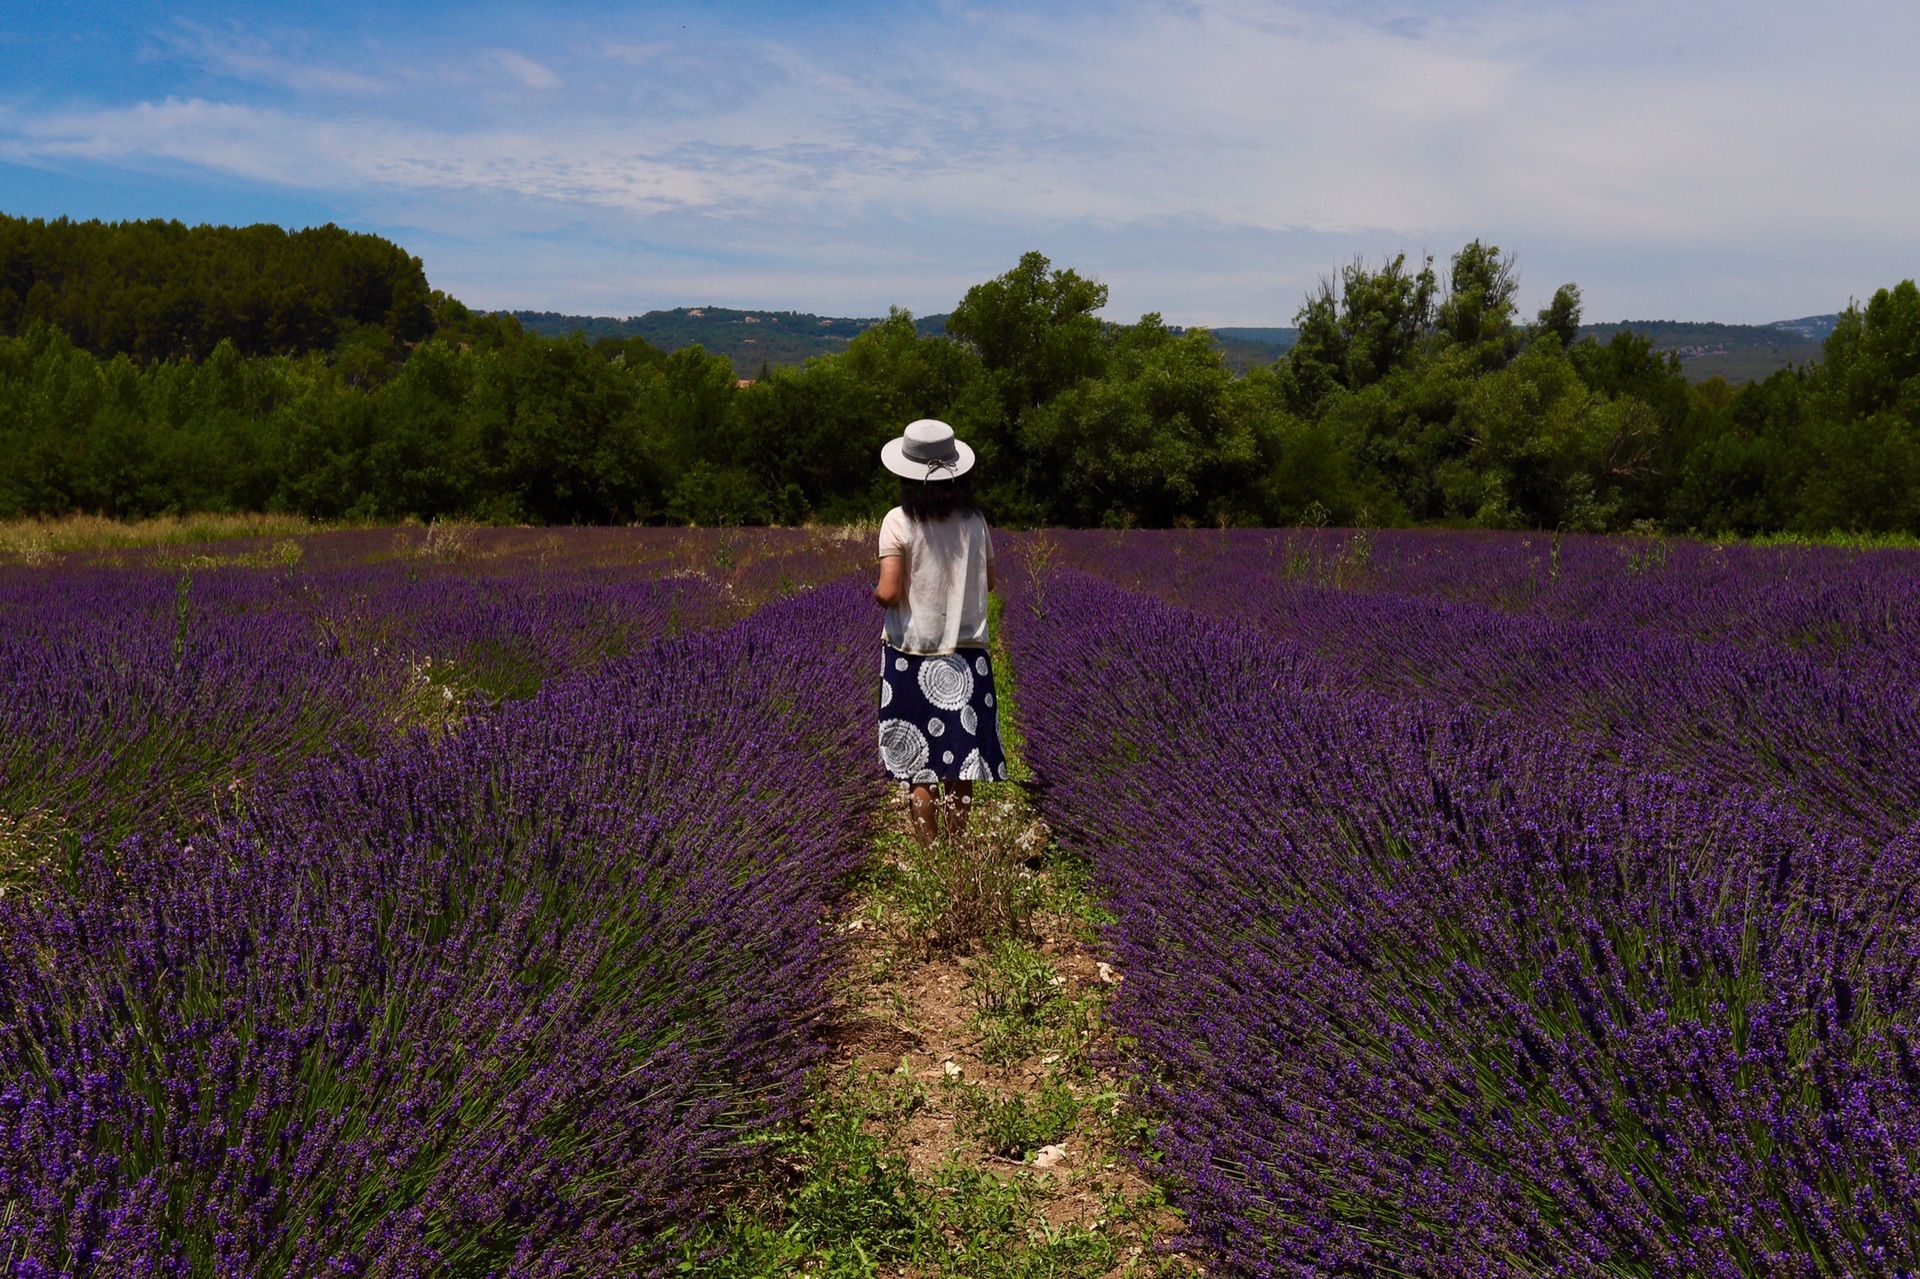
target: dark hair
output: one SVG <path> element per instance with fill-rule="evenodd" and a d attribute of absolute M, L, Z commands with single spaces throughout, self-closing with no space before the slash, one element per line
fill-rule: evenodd
<path fill-rule="evenodd" d="M 979 509 L 966 476 L 950 479 L 928 480 L 901 478 L 899 504 L 911 521 L 919 523 L 941 520 L 955 514 L 967 515 L 979 513 Z"/>

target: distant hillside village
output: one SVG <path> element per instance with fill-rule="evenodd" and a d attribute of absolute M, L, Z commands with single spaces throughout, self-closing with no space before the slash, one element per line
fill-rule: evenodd
<path fill-rule="evenodd" d="M 618 318 L 523 310 L 498 313 L 516 319 L 528 332 L 547 337 L 583 336 L 587 340 L 639 337 L 666 352 L 698 345 L 708 352 L 727 356 L 741 380 L 756 381 L 760 370 L 801 366 L 810 358 L 844 352 L 854 336 L 881 322 L 881 318 L 829 317 L 794 311 L 750 311 L 716 307 L 683 307 Z M 1761 380 L 1778 370 L 1815 361 L 1839 317 L 1833 313 L 1759 326 L 1675 321 L 1632 321 L 1584 326 L 1579 334 L 1605 344 L 1617 333 L 1630 331 L 1650 340 L 1654 349 L 1676 353 L 1689 379 L 1700 383 L 1716 376 L 1734 384 Z M 1287 353 L 1298 338 L 1294 327 L 1231 327 L 1210 328 L 1212 342 L 1229 368 L 1242 375 Z M 945 334 L 945 313 L 915 318 L 915 329 L 928 336 Z M 1176 336 L 1185 332 L 1180 326 L 1168 326 Z"/>

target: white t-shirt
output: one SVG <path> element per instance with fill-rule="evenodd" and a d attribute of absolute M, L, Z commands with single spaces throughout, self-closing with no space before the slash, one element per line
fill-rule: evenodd
<path fill-rule="evenodd" d="M 905 560 L 906 591 L 903 601 L 887 610 L 883 637 L 890 646 L 911 654 L 944 654 L 963 646 L 988 645 L 987 566 L 995 557 L 986 521 L 978 513 L 951 516 L 938 521 L 916 523 L 898 506 L 887 514 L 880 527 L 878 556 L 901 555 Z"/>

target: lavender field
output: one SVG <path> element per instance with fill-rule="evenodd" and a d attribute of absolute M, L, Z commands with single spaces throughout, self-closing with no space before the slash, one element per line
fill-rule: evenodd
<path fill-rule="evenodd" d="M 862 558 L 814 535 L 472 533 L 454 543 L 418 531 L 318 537 L 288 547 L 222 547 L 185 565 L 150 554 L 0 571 L 0 807 L 7 879 L 0 901 L 0 1256 L 9 1275 L 645 1273 L 658 1235 L 749 1157 L 756 1136 L 795 1113 L 830 972 L 826 909 L 866 846 L 870 621 L 846 573 Z"/>
<path fill-rule="evenodd" d="M 1127 979 L 1114 1018 L 1133 1044 L 1127 1062 L 1159 1115 L 1158 1146 L 1200 1253 L 1230 1273 L 1257 1275 L 1899 1275 L 1920 1266 L 1920 1071 L 1915 1068 L 1915 892 L 1920 880 L 1920 566 L 1911 555 L 1506 534 L 1062 534 L 1026 549 L 1025 607 L 1009 607 L 1009 630 L 1041 808 L 1093 861 L 1117 922 L 1108 940 Z"/>
<path fill-rule="evenodd" d="M 1908 553 L 1506 534 L 1194 531 L 1007 535 L 1003 666 L 1037 806 L 1068 855 L 1085 858 L 1114 921 L 1100 943 L 1117 973 L 1115 1066 L 1137 1089 L 1142 1161 L 1186 1215 L 1185 1250 L 1209 1275 L 1904 1275 L 1920 1270 L 1920 991 L 1920 560 Z M 402 529 L 50 556 L 0 570 L 0 1270 L 15 1275 L 653 1274 L 676 1263 L 661 1244 L 765 1164 L 765 1136 L 803 1119 L 841 953 L 835 919 L 886 808 L 874 758 L 869 538 L 812 531 Z"/>

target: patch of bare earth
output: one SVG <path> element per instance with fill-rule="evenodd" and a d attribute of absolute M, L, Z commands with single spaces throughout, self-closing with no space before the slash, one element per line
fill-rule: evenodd
<path fill-rule="evenodd" d="M 1051 864 L 1044 828 L 1033 818 L 1017 786 L 981 787 L 973 856 L 1006 858 L 1022 880 L 1030 915 L 1010 936 L 930 939 L 916 884 L 923 856 L 909 836 L 904 794 L 892 795 L 875 855 L 884 861 L 871 887 L 853 901 L 841 926 L 851 950 L 829 1030 L 834 1075 L 907 1097 L 867 1125 L 924 1185 L 960 1168 L 1023 1184 L 1047 1230 L 1108 1231 L 1120 1260 L 1099 1275 L 1202 1274 L 1177 1252 L 1181 1222 L 1124 1146 L 1135 1117 L 1126 1087 L 1102 1065 L 1112 1042 L 1101 1012 L 1124 978 L 1097 951 L 1092 906 L 1069 869 Z M 1063 1089 L 1072 1099 L 1073 1118 L 1063 1131 L 1048 1131 L 1043 1118 L 1026 1131 L 1040 1134 L 1023 1143 L 1019 1122 L 989 1124 L 982 1115 L 1064 1113 Z M 1023 981 L 1044 993 L 1023 1000 L 1006 992 Z"/>

